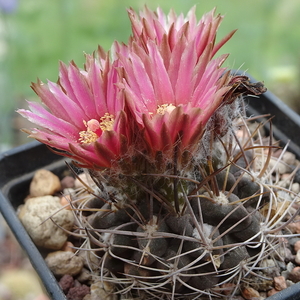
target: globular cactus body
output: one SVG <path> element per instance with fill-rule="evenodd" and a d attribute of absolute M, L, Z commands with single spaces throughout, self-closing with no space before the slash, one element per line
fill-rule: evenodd
<path fill-rule="evenodd" d="M 134 179 L 140 181 L 133 195 L 127 195 L 126 204 L 118 204 L 117 198 L 104 200 L 103 210 L 86 218 L 81 219 L 81 228 L 89 228 L 88 233 L 101 232 L 88 251 L 95 251 L 101 245 L 105 244 L 104 250 L 97 255 L 104 263 L 99 264 L 99 269 L 104 268 L 100 273 L 111 274 L 100 279 L 113 282 L 115 286 L 115 292 L 140 299 L 204 299 L 208 295 L 217 297 L 221 295 L 230 299 L 244 282 L 255 281 L 253 274 L 258 271 L 263 274 L 262 262 L 266 259 L 274 258 L 276 252 L 281 246 L 281 237 L 269 236 L 271 218 L 268 212 L 268 203 L 280 204 L 281 200 L 275 197 L 271 180 L 273 176 L 255 178 L 259 172 L 254 168 L 261 163 L 256 162 L 265 152 L 265 145 L 261 144 L 251 151 L 252 164 L 241 159 L 231 164 L 235 157 L 246 151 L 243 147 L 236 151 L 245 141 L 253 138 L 249 132 L 238 144 L 234 142 L 233 133 L 227 133 L 224 137 L 224 145 L 228 154 L 226 159 L 222 158 L 218 160 L 218 170 L 214 169 L 207 173 L 209 161 L 194 162 L 193 168 L 200 170 L 201 176 L 195 175 L 199 180 L 189 178 L 194 174 L 190 170 L 183 176 L 155 175 L 156 180 L 152 180 L 153 175 L 146 175 Z M 95 185 L 93 194 L 101 197 L 109 194 Z M 222 287 L 228 284 L 234 285 L 233 294 L 222 292 Z M 280 227 L 288 217 L 288 213 L 273 225 Z M 174 203 L 174 195 L 177 191 L 179 204 L 177 212 Z M 158 191 L 153 189 L 154 181 L 163 183 Z M 119 187 L 123 195 L 124 184 L 120 178 Z M 230 156 L 230 148 L 235 148 Z M 270 168 L 265 166 L 266 174 Z M 80 208 L 85 208 L 82 202 Z M 105 238 L 105 231 L 109 238 Z M 114 185 L 118 180 L 114 179 Z M 91 208 L 89 204 L 87 211 Z"/>

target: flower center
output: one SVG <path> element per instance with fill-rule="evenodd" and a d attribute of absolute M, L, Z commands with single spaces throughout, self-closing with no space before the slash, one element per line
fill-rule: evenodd
<path fill-rule="evenodd" d="M 177 107 L 172 104 L 161 104 L 163 105 L 158 105 L 157 109 L 156 113 L 157 111 L 157 115 L 158 114 L 164 115 L 166 112 L 170 113 Z"/>
<path fill-rule="evenodd" d="M 79 141 L 83 144 L 89 144 L 95 142 L 102 133 L 104 131 L 109 131 L 113 129 L 114 120 L 114 116 L 109 114 L 110 113 L 105 113 L 103 117 L 100 118 L 100 123 L 98 120 L 94 119 L 89 120 L 88 122 L 84 121 L 83 122 L 87 129 L 88 130 L 79 132 L 79 137 L 80 135 Z"/>
<path fill-rule="evenodd" d="M 108 113 L 105 113 L 103 117 L 100 118 L 100 122 L 99 126 L 103 132 L 104 131 L 107 130 L 107 131 L 111 131 L 113 128 L 114 120 L 115 122 L 114 116 Z"/>

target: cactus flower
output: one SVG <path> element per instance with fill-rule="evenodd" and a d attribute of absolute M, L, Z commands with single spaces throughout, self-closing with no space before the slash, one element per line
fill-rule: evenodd
<path fill-rule="evenodd" d="M 206 129 L 206 125 L 218 108 L 231 103 L 239 94 L 238 84 L 222 65 L 228 55 L 214 57 L 216 53 L 233 35 L 234 30 L 216 44 L 216 34 L 223 17 L 219 15 L 214 16 L 214 10 L 203 16 L 198 23 L 193 8 L 185 18 L 172 12 L 165 16 L 159 8 L 155 14 L 146 8 L 138 16 L 131 8 L 128 12 L 132 25 L 133 34 L 127 45 L 115 42 L 111 61 L 100 47 L 94 56 L 86 55 L 85 69 L 79 69 L 73 61 L 67 66 L 61 62 L 58 83 L 48 81 L 47 85 L 40 81 L 32 84 L 32 88 L 41 99 L 44 105 L 29 102 L 30 110 L 18 109 L 19 113 L 39 127 L 26 131 L 29 135 L 56 150 L 61 154 L 71 158 L 84 167 L 95 169 L 111 168 L 112 166 L 140 161 L 144 158 L 151 161 L 161 153 L 167 164 L 176 154 L 179 158 L 184 153 L 194 153 Z M 128 165 L 129 170 L 135 170 Z"/>
<path fill-rule="evenodd" d="M 195 13 L 195 5 L 189 12 L 185 18 L 181 13 L 178 17 L 172 9 L 167 16 L 159 7 L 156 12 L 150 10 L 146 7 L 138 14 L 132 9 L 128 10 L 129 17 L 131 22 L 133 35 L 132 39 L 140 45 L 145 45 L 150 40 L 154 41 L 161 48 L 163 57 L 169 57 L 170 51 L 173 52 L 183 38 L 188 42 L 194 41 L 195 52 L 199 58 L 210 44 L 213 48 L 209 55 L 211 59 L 216 53 L 232 36 L 236 30 L 232 31 L 228 34 L 216 44 L 215 43 L 218 28 L 223 19 L 223 16 L 219 14 L 215 16 L 215 8 L 202 16 L 198 23 Z"/>
<path fill-rule="evenodd" d="M 115 85 L 117 81 L 117 61 L 111 63 L 102 50 L 99 48 L 97 58 L 87 54 L 84 70 L 79 69 L 73 62 L 68 66 L 61 63 L 58 83 L 50 82 L 45 84 L 40 81 L 32 84 L 32 88 L 41 99 L 44 105 L 37 103 L 29 102 L 29 110 L 20 109 L 18 112 L 40 128 L 25 130 L 30 136 L 47 145 L 59 151 L 63 155 L 72 158 L 83 166 L 91 168 L 103 168 L 110 167 L 113 161 L 118 159 L 122 153 L 126 152 L 129 135 L 128 126 L 123 125 L 127 122 L 127 116 L 124 110 L 124 96 Z"/>
<path fill-rule="evenodd" d="M 225 68 L 221 67 L 227 56 L 223 55 L 217 58 L 212 58 L 222 45 L 233 35 L 233 31 L 216 45 L 215 41 L 217 29 L 222 19 L 220 15 L 214 17 L 214 11 L 207 14 L 197 23 L 194 10 L 190 11 L 186 21 L 181 14 L 178 18 L 172 11 L 167 17 L 159 9 L 156 14 L 146 8 L 139 18 L 133 10 L 129 10 L 133 31 L 133 35 L 129 42 L 128 46 L 116 43 L 115 48 L 124 69 L 125 76 L 121 85 L 125 91 L 126 101 L 133 115 L 143 132 L 145 140 L 152 155 L 161 152 L 167 154 L 172 157 L 175 144 L 180 155 L 185 149 L 190 152 L 198 146 L 199 140 L 205 131 L 206 124 L 215 111 L 223 104 L 224 97 L 231 87 L 228 83 L 231 76 L 227 73 Z"/>

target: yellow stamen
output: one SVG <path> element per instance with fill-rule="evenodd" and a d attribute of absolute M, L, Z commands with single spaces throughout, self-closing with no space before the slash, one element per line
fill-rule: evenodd
<path fill-rule="evenodd" d="M 99 125 L 102 131 L 106 131 L 104 130 L 111 131 L 113 128 L 114 120 L 114 116 L 108 113 L 105 113 L 103 117 L 100 118 L 100 123 Z"/>
<path fill-rule="evenodd" d="M 157 109 L 157 114 L 159 114 L 163 115 L 167 112 L 170 113 L 177 107 L 172 104 L 161 104 L 163 105 L 159 105 Z"/>
<path fill-rule="evenodd" d="M 80 135 L 79 141 L 83 144 L 87 144 L 92 143 L 96 141 L 98 137 L 98 135 L 92 131 L 88 130 L 87 131 L 83 131 L 79 132 L 79 137 Z"/>
<path fill-rule="evenodd" d="M 109 131 L 113 129 L 114 120 L 114 116 L 109 114 L 110 113 L 105 113 L 103 117 L 100 118 L 100 122 L 94 119 L 89 120 L 88 122 L 84 121 L 83 122 L 87 129 L 88 130 L 79 132 L 79 137 L 80 135 L 79 141 L 83 144 L 89 144 L 95 142 L 101 134 L 101 132 L 105 131 Z"/>

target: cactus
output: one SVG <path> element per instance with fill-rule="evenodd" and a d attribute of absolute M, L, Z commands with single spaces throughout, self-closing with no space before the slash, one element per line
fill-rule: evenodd
<path fill-rule="evenodd" d="M 33 137 L 50 146 L 57 152 L 73 159 L 76 166 L 82 167 L 92 180 L 72 196 L 71 205 L 77 221 L 77 227 L 71 234 L 78 252 L 86 252 L 87 263 L 96 278 L 113 287 L 112 294 L 128 299 L 211 299 L 215 297 L 232 297 L 240 291 L 243 285 L 259 284 L 270 279 L 265 273 L 264 262 L 268 259 L 276 261 L 284 245 L 282 237 L 286 236 L 285 225 L 293 220 L 292 208 L 297 198 L 292 192 L 279 186 L 276 165 L 270 166 L 274 150 L 278 148 L 272 137 L 272 126 L 270 121 L 270 136 L 266 138 L 259 133 L 267 121 L 250 130 L 250 119 L 245 116 L 242 97 L 246 94 L 259 95 L 266 90 L 262 83 L 251 83 L 247 77 L 229 73 L 222 65 L 227 56 L 213 57 L 219 49 L 235 32 L 230 33 L 215 45 L 216 31 L 222 19 L 220 15 L 214 17 L 214 11 L 207 14 L 197 23 L 192 9 L 188 15 L 187 20 L 171 11 L 167 18 L 159 9 L 156 14 L 145 8 L 139 17 L 131 8 L 129 14 L 132 25 L 133 34 L 127 45 L 115 43 L 111 58 L 100 48 L 92 55 L 86 55 L 85 70 L 79 69 L 73 61 L 69 66 L 61 64 L 59 82 L 46 85 L 39 82 L 32 86 L 50 111 L 37 104 L 30 103 L 31 111 L 19 110 L 21 114 L 38 125 L 39 129 L 25 130 Z"/>
<path fill-rule="evenodd" d="M 89 174 L 95 181 L 94 187 L 89 186 L 80 191 L 80 195 L 85 194 L 83 201 L 74 197 L 72 203 L 74 210 L 78 215 L 78 230 L 84 241 L 82 245 L 78 244 L 79 251 L 90 251 L 98 258 L 99 262 L 94 271 L 102 281 L 113 283 L 116 294 L 125 295 L 123 299 L 201 299 L 206 296 L 214 297 L 231 297 L 240 290 L 243 285 L 248 285 L 252 282 L 259 286 L 260 280 L 272 280 L 264 271 L 264 264 L 267 258 L 279 262 L 278 254 L 284 249 L 283 237 L 288 235 L 284 230 L 286 224 L 292 221 L 292 207 L 298 197 L 292 193 L 276 184 L 274 171 L 269 164 L 273 152 L 278 146 L 272 144 L 272 138 L 255 140 L 262 124 L 250 132 L 247 119 L 241 115 L 238 119 L 233 120 L 242 137 L 237 137 L 236 131 L 229 132 L 220 139 L 214 139 L 210 132 L 210 147 L 205 153 L 205 157 L 194 157 L 193 169 L 179 174 L 146 174 L 140 177 L 130 175 L 127 179 L 121 178 L 117 189 L 115 179 L 110 186 L 110 177 L 103 176 L 101 182 L 94 173 Z M 135 191 L 127 190 L 128 180 Z M 91 204 L 102 202 L 102 207 Z"/>

